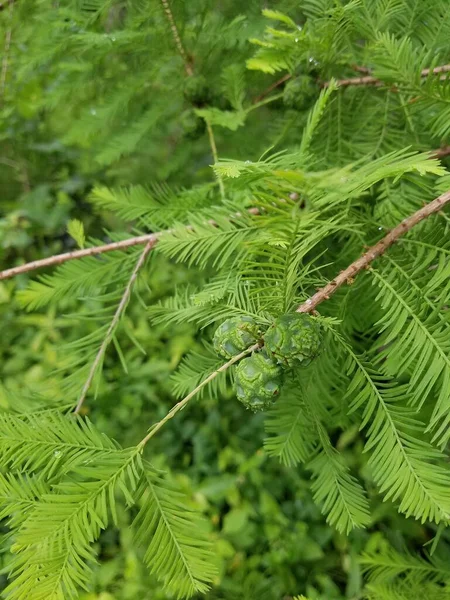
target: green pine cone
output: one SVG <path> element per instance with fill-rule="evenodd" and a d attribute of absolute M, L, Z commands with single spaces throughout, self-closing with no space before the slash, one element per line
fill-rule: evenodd
<path fill-rule="evenodd" d="M 279 394 L 282 383 L 282 371 L 281 367 L 263 352 L 253 353 L 250 357 L 244 358 L 237 366 L 235 381 L 237 398 L 248 408 L 254 411 L 260 411 L 265 410 L 271 406 Z"/>
<path fill-rule="evenodd" d="M 320 352 L 322 341 L 321 329 L 317 320 L 307 314 L 299 313 L 294 313 L 280 316 L 267 331 L 264 337 L 265 348 L 270 355 L 277 360 L 279 364 L 289 367 L 300 366 L 307 366 Z"/>
<path fill-rule="evenodd" d="M 223 357 L 229 359 L 238 354 L 256 342 L 260 335 L 259 328 L 256 322 L 251 317 L 245 316 L 228 319 L 218 327 L 214 335 L 213 342 L 214 348 L 217 353 Z"/>

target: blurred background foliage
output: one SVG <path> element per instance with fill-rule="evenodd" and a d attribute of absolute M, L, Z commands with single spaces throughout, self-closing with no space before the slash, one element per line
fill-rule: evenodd
<path fill-rule="evenodd" d="M 206 106 L 236 114 L 244 104 L 248 109 L 274 79 L 274 74 L 245 69 L 245 61 L 255 53 L 249 38 L 262 38 L 267 22 L 261 15 L 261 1 L 223 0 L 212 9 L 208 1 L 173 2 L 172 11 L 188 54 L 187 64 L 176 50 L 163 2 L 139 0 L 133 2 L 88 0 L 54 2 L 21 0 L 1 2 L 0 40 L 5 40 L 2 62 L 0 113 L 0 264 L 3 268 L 73 249 L 77 243 L 66 233 L 69 219 L 80 218 L 89 237 L 108 241 L 110 231 L 126 229 L 117 218 L 94 208 L 85 200 L 93 185 L 158 184 L 165 182 L 178 189 L 214 179 L 209 165 L 213 162 L 208 135 L 194 109 Z M 341 600 L 362 598 L 362 571 L 358 555 L 390 545 L 417 550 L 434 537 L 434 528 L 407 520 L 373 494 L 371 501 L 375 517 L 367 530 L 354 532 L 347 538 L 328 527 L 310 495 L 307 472 L 288 468 L 267 457 L 262 449 L 263 431 L 262 415 L 250 415 L 235 401 L 231 388 L 219 401 L 204 396 L 162 430 L 152 444 L 152 462 L 160 468 L 168 468 L 196 507 L 207 517 L 220 563 L 217 586 L 207 595 L 208 599 L 278 600 L 302 593 L 311 600 Z M 150 423 L 162 418 L 174 401 L 170 375 L 188 350 L 202 345 L 199 334 L 189 324 L 167 327 L 150 324 L 144 307 L 172 294 L 174 287 L 200 275 L 160 256 L 147 265 L 121 328 L 121 347 L 127 365 L 113 347 L 108 350 L 96 401 L 87 402 L 85 411 L 100 429 L 126 446 L 141 439 Z M 29 410 L 64 393 L 57 375 L 59 346 L 96 331 L 96 321 L 82 316 L 96 310 L 89 299 L 73 299 L 28 315 L 13 293 L 26 287 L 30 275 L 0 282 L 0 409 Z M 130 514 L 122 510 L 120 531 L 106 530 L 100 539 L 92 593 L 82 595 L 83 600 L 166 599 L 167 595 L 143 567 L 129 536 Z M 299 133 L 307 111 L 287 108 L 280 99 L 245 115 L 245 127 L 216 127 L 216 141 L 220 156 L 254 160 L 281 135 L 285 144 Z M 355 431 L 333 440 L 354 470 L 367 479 L 361 445 Z M 187 89 L 186 64 L 202 75 L 195 91 Z M 299 14 L 298 2 L 282 0 L 276 8 L 292 15 Z M 315 66 L 305 57 L 303 71 L 312 73 Z"/>

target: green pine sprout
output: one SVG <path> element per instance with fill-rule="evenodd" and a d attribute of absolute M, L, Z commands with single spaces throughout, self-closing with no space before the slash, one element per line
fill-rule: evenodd
<path fill-rule="evenodd" d="M 268 353 L 280 364 L 288 367 L 301 366 L 308 366 L 314 358 L 316 358 L 320 351 L 322 343 L 322 338 L 320 325 L 316 319 L 306 314 L 298 313 L 294 313 L 280 316 L 267 331 L 264 337 L 265 347 Z"/>
<path fill-rule="evenodd" d="M 213 343 L 215 351 L 222 357 L 229 359 L 238 354 L 256 342 L 260 335 L 259 328 L 257 324 L 251 317 L 243 316 L 228 319 L 219 326 L 214 334 Z"/>
<path fill-rule="evenodd" d="M 237 398 L 241 402 L 249 409 L 253 410 L 254 412 L 266 410 L 273 404 L 280 391 L 283 373 L 281 367 L 271 358 L 263 352 L 253 353 L 250 357 L 244 358 L 237 366 L 235 383 Z"/>

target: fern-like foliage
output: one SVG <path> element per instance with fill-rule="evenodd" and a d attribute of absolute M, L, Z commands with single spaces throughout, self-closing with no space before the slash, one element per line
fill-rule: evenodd
<path fill-rule="evenodd" d="M 97 431 L 90 423 L 51 413 L 41 417 L 28 415 L 23 421 L 9 416 L 3 416 L 4 445 L 8 439 L 15 452 L 9 459 L 12 470 L 9 475 L 0 477 L 1 515 L 8 518 L 14 533 L 13 552 L 15 556 L 9 568 L 14 580 L 6 590 L 6 597 L 31 600 L 77 598 L 79 586 L 87 589 L 95 556 L 92 545 L 109 523 L 117 524 L 117 502 L 120 495 L 129 506 L 138 502 L 142 505 L 135 524 L 140 544 L 147 546 L 146 558 L 151 568 L 168 589 L 183 597 L 188 597 L 196 591 L 205 591 L 215 574 L 215 566 L 208 543 L 208 533 L 201 525 L 194 510 L 187 514 L 182 494 L 164 482 L 162 475 L 150 467 L 144 467 L 137 448 L 124 450 Z"/>
<path fill-rule="evenodd" d="M 314 498 L 327 516 L 327 520 L 339 530 L 348 533 L 354 528 L 367 526 L 369 519 L 369 507 L 362 486 L 350 472 L 343 458 L 332 445 L 325 426 L 330 424 L 332 419 L 326 408 L 327 403 L 326 396 L 332 392 L 315 383 L 320 369 L 310 369 L 302 380 L 297 380 L 290 391 L 287 399 L 278 403 L 269 414 L 266 424 L 266 432 L 275 434 L 265 440 L 265 447 L 270 456 L 277 456 L 283 463 L 291 466 L 301 462 L 305 463 L 313 478 L 312 489 L 314 493 Z"/>
<path fill-rule="evenodd" d="M 211 561 L 211 547 L 207 540 L 207 533 L 204 526 L 197 514 L 186 506 L 183 495 L 170 487 L 157 472 L 147 469 L 138 494 L 140 498 L 141 507 L 135 521 L 136 537 L 139 544 L 145 544 L 146 548 L 144 559 L 151 572 L 157 575 L 178 598 L 188 598 L 197 592 L 204 593 L 209 589 L 209 584 L 216 575 L 215 565 Z"/>
<path fill-rule="evenodd" d="M 90 201 L 95 207 L 111 211 L 127 221 L 136 221 L 143 227 L 156 230 L 171 227 L 175 221 L 185 221 L 189 215 L 197 210 L 209 207 L 215 199 L 211 191 L 213 187 L 209 184 L 188 190 L 172 190 L 169 186 L 161 184 L 155 184 L 149 189 L 139 186 L 112 190 L 105 187 L 95 187 L 90 196 Z"/>
<path fill-rule="evenodd" d="M 39 414 L 27 413 L 23 418 L 7 413 L 0 415 L 1 430 L 0 437 L 0 453 L 2 464 L 15 471 L 34 472 L 40 472 L 47 478 L 51 478 L 53 474 L 70 471 L 79 466 L 95 460 L 97 456 L 101 456 L 110 453 L 114 455 L 118 450 L 118 446 L 106 436 L 99 433 L 88 419 L 84 420 L 67 417 L 56 411 L 48 411 Z"/>
<path fill-rule="evenodd" d="M 321 424 L 317 423 L 319 438 L 319 449 L 318 453 L 308 466 L 315 480 L 312 485 L 315 500 L 323 507 L 323 511 L 327 516 L 327 521 L 340 531 L 348 534 L 352 529 L 367 526 L 370 520 L 368 503 L 361 485 L 349 472 L 348 468 L 338 453 L 332 446 L 325 429 Z"/>
<path fill-rule="evenodd" d="M 379 598 L 391 600 L 411 598 L 415 595 L 429 599 L 434 598 L 444 600 L 448 597 L 448 585 L 450 577 L 447 561 L 441 557 L 433 556 L 414 556 L 407 551 L 400 552 L 386 545 L 378 551 L 365 552 L 360 559 L 361 564 L 368 575 L 367 599 Z"/>
<path fill-rule="evenodd" d="M 406 371 L 411 374 L 410 385 L 411 403 L 421 405 L 433 390 L 436 396 L 436 403 L 430 426 L 434 427 L 445 416 L 448 420 L 450 375 L 450 343 L 448 337 L 448 325 L 439 318 L 431 300 L 426 297 L 427 288 L 423 287 L 418 291 L 411 283 L 409 277 L 396 262 L 392 263 L 389 272 L 376 270 L 371 271 L 380 289 L 379 299 L 386 310 L 376 326 L 389 332 L 380 337 L 380 345 L 389 344 L 389 352 L 385 352 L 387 358 L 383 367 L 387 373 Z M 437 439 L 444 444 L 447 438 L 445 429 L 438 430 Z M 442 271 L 436 275 L 438 279 L 442 277 Z M 425 296 L 419 306 L 420 296 Z"/>
<path fill-rule="evenodd" d="M 267 433 L 274 434 L 265 439 L 264 446 L 269 456 L 278 457 L 281 462 L 288 466 L 294 466 L 300 463 L 304 463 L 311 456 L 316 438 L 309 415 L 303 402 L 289 393 L 289 397 L 282 398 L 268 414 L 265 423 Z"/>
<path fill-rule="evenodd" d="M 128 500 L 132 499 L 131 493 L 137 484 L 138 470 L 136 452 L 126 451 L 113 456 L 97 457 L 95 467 L 81 466 L 72 471 L 71 478 L 54 485 L 51 492 L 43 495 L 28 514 L 15 537 L 13 551 L 16 555 L 10 568 L 15 578 L 6 591 L 6 597 L 41 599 L 77 598 L 79 586 L 86 588 L 90 577 L 90 569 L 95 557 L 92 544 L 107 525 L 110 510 L 115 520 L 115 486 L 123 492 Z"/>
<path fill-rule="evenodd" d="M 60 301 L 72 298 L 79 298 L 100 294 L 110 285 L 115 285 L 125 280 L 130 274 L 140 249 L 132 249 L 129 253 L 115 252 L 99 257 L 86 257 L 76 261 L 69 262 L 57 268 L 55 272 L 50 275 L 42 275 L 38 281 L 32 282 L 28 288 L 19 294 L 20 302 L 29 310 L 35 310 Z"/>
<path fill-rule="evenodd" d="M 133 291 L 152 327 L 186 328 L 195 344 L 164 384 L 175 400 L 187 396 L 211 376 L 200 392 L 214 400 L 233 397 L 233 368 L 212 377 L 223 364 L 210 345 L 213 328 L 229 317 L 251 316 L 263 331 L 279 316 L 293 311 L 402 220 L 450 187 L 450 175 L 433 150 L 450 143 L 450 79 L 447 64 L 450 50 L 450 14 L 447 1 L 375 0 L 281 2 L 261 15 L 259 3 L 227 3 L 212 12 L 207 2 L 118 2 L 97 0 L 57 3 L 16 2 L 4 39 L 13 39 L 2 67 L 2 96 L 12 104 L 0 110 L 2 142 L 20 149 L 12 162 L 24 188 L 20 216 L 11 231 L 25 234 L 36 200 L 25 191 L 32 181 L 45 181 L 49 151 L 75 165 L 82 176 L 62 189 L 59 160 L 49 196 L 55 212 L 65 204 L 78 208 L 85 191 L 95 212 L 82 223 L 77 213 L 67 231 L 79 246 L 91 246 L 143 232 L 162 231 L 151 255 L 151 269 L 170 272 L 151 286 L 145 269 L 137 285 L 136 266 L 142 247 L 66 262 L 28 284 L 20 280 L 18 298 L 22 306 L 52 320 L 57 310 L 69 314 L 54 327 L 65 342 L 43 375 L 58 392 L 38 399 L 8 392 L 7 404 L 13 411 L 0 414 L 0 515 L 7 520 L 10 582 L 4 595 L 11 600 L 75 600 L 92 578 L 96 544 L 103 530 L 117 525 L 119 505 L 138 513 L 132 526 L 149 570 L 173 598 L 206 593 L 217 576 L 208 528 L 167 478 L 142 459 L 143 443 L 126 449 L 98 431 L 89 419 L 62 414 L 85 392 L 97 392 L 108 346 L 111 342 L 124 369 L 139 344 L 123 316 Z M 446 451 L 450 421 L 450 218 L 445 208 L 408 232 L 366 271 L 321 304 L 316 317 L 324 331 L 323 354 L 307 368 L 287 374 L 283 390 L 266 418 L 266 453 L 309 479 L 313 496 L 329 524 L 344 535 L 372 523 L 371 504 L 390 500 L 402 514 L 430 527 L 447 525 L 450 517 L 450 473 Z M 378 553 L 368 549 L 362 560 L 368 580 L 364 593 L 368 599 L 449 598 L 450 577 L 443 561 L 434 556 L 423 559 L 384 546 Z M 125 224 L 126 231 L 105 233 L 105 240 L 85 239 L 90 226 L 101 231 L 102 221 Z M 298 83 L 306 85 L 297 99 L 287 93 Z M 347 82 L 362 70 L 369 80 Z M 167 280 L 177 268 L 183 275 L 173 283 Z M 198 87 L 190 98 L 188 89 L 197 76 Z M 8 300 L 14 286 L 0 290 Z M 125 335 L 133 342 L 131 352 L 123 342 Z M 11 251 L 2 236 L 2 254 Z M 352 434 L 347 450 L 341 440 Z M 26 91 L 36 81 L 36 93 Z"/>
<path fill-rule="evenodd" d="M 190 352 L 183 360 L 177 371 L 173 375 L 171 379 L 173 386 L 174 394 L 180 398 L 186 396 L 191 390 L 196 388 L 207 376 L 216 371 L 224 362 L 215 353 L 211 344 L 206 344 L 198 350 Z M 201 389 L 199 393 L 200 398 L 206 391 L 214 397 L 224 393 L 233 373 L 225 371 L 212 380 L 208 385 Z"/>
<path fill-rule="evenodd" d="M 420 438 L 415 437 L 414 432 L 420 430 L 420 423 L 414 415 L 414 411 L 405 406 L 406 389 L 376 373 L 346 346 L 349 356 L 347 368 L 352 380 L 348 393 L 352 398 L 351 411 L 364 406 L 363 425 L 369 423 L 367 450 L 373 452 L 370 461 L 374 476 L 386 498 L 400 501 L 399 509 L 409 515 L 413 515 L 417 518 L 439 521 L 447 519 L 450 499 L 447 484 L 448 473 L 443 464 L 443 457 L 439 451 Z"/>

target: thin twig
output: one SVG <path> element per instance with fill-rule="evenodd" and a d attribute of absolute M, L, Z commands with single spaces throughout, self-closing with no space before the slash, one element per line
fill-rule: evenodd
<path fill-rule="evenodd" d="M 87 379 L 85 383 L 77 403 L 74 413 L 78 414 L 81 409 L 86 397 L 88 391 L 90 387 L 107 348 L 110 342 L 121 317 L 125 310 L 130 298 L 132 288 L 137 278 L 139 271 L 143 265 L 150 251 L 156 242 L 155 240 L 151 240 L 147 244 L 140 256 L 129 280 L 119 305 L 116 311 L 100 348 L 93 362 Z"/>
<path fill-rule="evenodd" d="M 15 267 L 10 268 L 0 272 L 0 281 L 20 275 L 35 270 L 48 267 L 57 266 L 69 261 L 83 258 L 89 256 L 94 256 L 113 251 L 122 250 L 152 241 L 154 246 L 159 238 L 165 234 L 170 233 L 170 229 L 158 232 L 130 238 L 122 241 L 65 253 L 34 261 Z M 432 158 L 442 158 L 450 154 L 450 145 L 432 152 Z M 250 208 L 248 212 L 255 215 L 260 213 L 257 208 Z M 213 220 L 208 222 L 214 224 Z"/>
<path fill-rule="evenodd" d="M 34 261 L 18 266 L 0 272 L 0 281 L 6 279 L 38 269 L 52 266 L 56 266 L 72 260 L 80 259 L 89 256 L 93 256 L 117 250 L 123 250 L 138 245 L 142 245 L 151 242 L 156 243 L 163 233 L 167 233 L 167 230 L 162 232 L 154 233 L 130 238 L 118 242 L 114 242 L 100 246 L 93 247 L 52 256 L 47 258 Z"/>
<path fill-rule="evenodd" d="M 438 212 L 446 205 L 450 203 L 450 190 L 443 194 L 417 211 L 413 214 L 405 219 L 376 244 L 370 248 L 360 257 L 344 270 L 340 272 L 338 276 L 318 291 L 310 298 L 297 308 L 297 312 L 308 313 L 312 311 L 322 302 L 329 299 L 337 290 L 341 286 L 346 283 L 351 283 L 355 276 L 362 270 L 368 268 L 371 262 L 381 255 L 403 235 L 420 222 L 432 214 Z"/>
<path fill-rule="evenodd" d="M 218 163 L 218 156 L 217 149 L 213 132 L 212 127 L 208 120 L 206 118 L 206 125 L 208 133 L 210 145 L 213 157 L 214 163 Z M 225 190 L 223 180 L 220 174 L 217 172 L 217 177 L 220 190 L 221 196 L 224 201 L 225 198 Z"/>
<path fill-rule="evenodd" d="M 450 145 L 437 149 L 438 150 L 434 151 L 433 156 L 435 158 L 444 158 L 450 155 Z"/>
<path fill-rule="evenodd" d="M 139 444 L 138 447 L 142 449 L 146 444 L 168 420 L 172 419 L 180 410 L 184 408 L 189 401 L 204 387 L 221 373 L 225 371 L 234 364 L 252 352 L 258 350 L 260 347 L 260 343 L 256 343 L 231 359 L 226 363 L 225 363 L 218 369 L 212 373 L 206 378 L 193 390 L 184 398 L 179 402 L 167 413 L 165 417 L 153 426 L 148 433 Z"/>
<path fill-rule="evenodd" d="M 348 78 L 337 80 L 338 87 L 359 86 L 372 85 L 376 86 L 380 86 L 384 85 L 383 81 L 375 77 L 371 76 L 362 76 L 364 77 Z M 450 64 L 438 66 L 432 69 L 426 68 L 421 71 L 421 77 L 427 77 L 431 73 L 436 74 L 440 74 L 450 72 Z M 330 82 L 324 82 L 321 86 L 325 88 L 328 87 Z"/>
<path fill-rule="evenodd" d="M 431 71 L 434 75 L 435 74 L 450 72 L 450 64 L 448 64 L 444 65 L 438 66 L 432 69 L 427 68 L 422 70 L 421 72 L 421 76 L 424 77 L 428 76 Z"/>
<path fill-rule="evenodd" d="M 6 85 L 6 80 L 9 62 L 9 55 L 11 43 L 12 35 L 12 23 L 6 32 L 5 37 L 4 53 L 2 62 L 2 66 L 0 78 L 0 100 L 4 99 L 3 98 Z M 14 0 L 11 0 L 9 4 L 9 18 L 12 22 L 13 10 L 14 6 Z"/>
<path fill-rule="evenodd" d="M 341 87 L 370 85 L 379 86 L 384 85 L 383 81 L 370 75 L 371 71 L 369 68 L 353 64 L 350 68 L 366 75 L 362 77 L 346 78 L 335 81 Z M 291 74 L 287 74 L 272 84 L 253 100 L 253 104 L 257 103 L 267 96 L 273 89 L 275 89 L 293 77 Z M 441 74 L 450 72 L 450 64 L 449 64 L 436 67 L 432 69 L 426 68 L 421 71 L 421 77 L 427 77 L 431 72 L 434 74 Z M 322 87 L 327 88 L 331 82 L 328 81 L 326 82 L 322 82 Z"/>
<path fill-rule="evenodd" d="M 263 91 L 260 95 L 255 98 L 254 99 L 252 103 L 255 104 L 259 103 L 259 102 L 267 96 L 270 92 L 278 87 L 291 78 L 292 78 L 292 74 L 286 74 Z"/>
<path fill-rule="evenodd" d="M 403 235 L 420 222 L 432 214 L 438 212 L 446 205 L 450 203 L 450 190 L 425 206 L 412 215 L 405 219 L 376 244 L 355 261 L 334 279 L 297 308 L 297 312 L 306 313 L 312 312 L 322 302 L 329 299 L 332 294 L 345 283 L 350 283 L 361 270 L 368 268 L 371 262 L 381 255 Z M 154 425 L 139 444 L 138 448 L 143 449 L 146 444 L 168 420 L 172 419 L 201 389 L 216 377 L 248 354 L 258 350 L 262 344 L 257 343 L 240 353 L 211 374 L 184 398 L 173 407 L 164 418 Z"/>
<path fill-rule="evenodd" d="M 130 238 L 122 241 L 65 253 L 34 261 L 15 267 L 0 272 L 0 281 L 6 279 L 38 269 L 53 266 L 58 266 L 66 262 L 83 258 L 89 256 L 94 256 L 109 252 L 126 249 L 138 245 L 142 245 L 151 242 L 155 245 L 163 235 L 169 234 L 174 230 L 168 229 L 156 233 L 148 234 Z M 260 214 L 260 209 L 253 207 L 246 210 L 250 214 L 256 215 Z M 212 225 L 216 225 L 215 220 L 211 219 L 206 222 Z M 238 212 L 229 217 L 239 217 L 243 215 Z M 192 226 L 186 224 L 186 229 L 192 229 Z"/>
<path fill-rule="evenodd" d="M 188 76 L 193 76 L 193 70 L 184 47 L 175 22 L 174 17 L 169 4 L 168 0 L 161 0 L 165 13 L 169 22 L 174 40 L 178 51 L 184 62 L 185 70 Z"/>
<path fill-rule="evenodd" d="M 359 72 L 364 74 L 369 75 L 371 72 L 370 68 L 364 66 L 360 66 L 356 64 L 352 64 L 351 67 L 354 71 Z"/>

